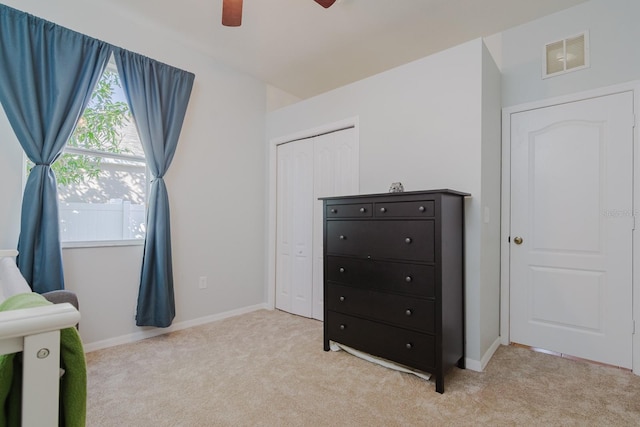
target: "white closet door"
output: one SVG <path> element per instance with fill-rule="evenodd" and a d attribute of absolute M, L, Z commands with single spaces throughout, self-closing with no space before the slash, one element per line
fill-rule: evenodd
<path fill-rule="evenodd" d="M 314 138 L 314 187 L 313 252 L 314 265 L 313 270 L 313 304 L 312 317 L 319 320 L 323 320 L 323 221 L 322 202 L 317 199 L 321 197 L 359 194 L 359 146 L 354 128 L 347 129 L 326 134 Z"/>
<path fill-rule="evenodd" d="M 323 320 L 323 235 L 322 228 L 323 220 L 322 205 L 318 197 L 357 194 L 359 190 L 359 164 L 358 143 L 355 130 L 351 128 L 301 140 L 291 142 L 277 146 L 276 221 L 276 292 L 275 305 L 277 309 L 303 316 Z"/>
<path fill-rule="evenodd" d="M 313 268 L 312 247 L 313 231 L 313 142 L 311 138 L 277 146 L 277 178 L 276 263 L 276 308 L 310 318 L 312 314 L 312 294 L 311 281 Z"/>

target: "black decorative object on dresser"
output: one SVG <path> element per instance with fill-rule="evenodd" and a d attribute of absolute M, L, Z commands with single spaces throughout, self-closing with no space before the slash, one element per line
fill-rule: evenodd
<path fill-rule="evenodd" d="M 333 341 L 406 366 L 433 374 L 436 380 L 436 391 L 444 393 L 444 372 L 454 365 L 464 369 L 464 197 L 468 194 L 450 190 L 433 190 L 322 198 L 324 205 L 324 350 L 329 351 L 329 342 Z"/>

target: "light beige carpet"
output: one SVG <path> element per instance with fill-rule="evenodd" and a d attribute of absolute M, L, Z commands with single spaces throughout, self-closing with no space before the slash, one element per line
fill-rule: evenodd
<path fill-rule="evenodd" d="M 624 370 L 569 360 L 516 347 L 500 347 L 483 373 L 455 368 L 445 377 L 445 394 L 435 393 L 434 383 L 378 366 L 343 352 L 323 352 L 322 323 L 281 312 L 261 310 L 256 312 L 134 343 L 94 352 L 88 354 L 88 426 L 401 426 L 550 425 L 591 426 L 640 425 L 640 378 Z"/>

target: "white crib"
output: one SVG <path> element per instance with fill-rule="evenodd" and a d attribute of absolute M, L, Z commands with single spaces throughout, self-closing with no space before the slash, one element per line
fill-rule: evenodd
<path fill-rule="evenodd" d="M 0 354 L 8 354 L 23 352 L 23 375 L 21 419 L 24 426 L 58 426 L 60 362 L 60 330 L 78 324 L 81 314 L 70 304 L 64 303 L 25 309 L 0 312 Z M 17 256 L 17 251 L 10 250 L 0 250 L 0 258 Z"/>

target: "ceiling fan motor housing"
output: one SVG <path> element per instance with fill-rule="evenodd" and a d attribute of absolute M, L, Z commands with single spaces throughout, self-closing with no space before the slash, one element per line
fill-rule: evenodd
<path fill-rule="evenodd" d="M 237 27 L 241 25 L 242 19 L 242 14 L 243 0 L 223 0 L 222 15 L 222 25 L 232 27 Z M 313 0 L 318 4 L 325 8 L 328 8 L 334 4 L 337 0 Z"/>

